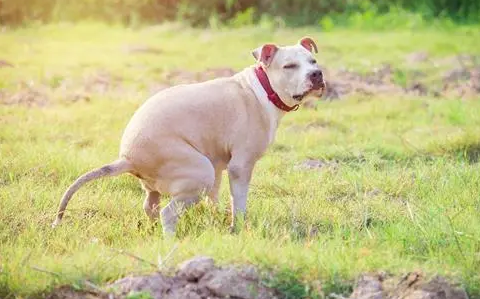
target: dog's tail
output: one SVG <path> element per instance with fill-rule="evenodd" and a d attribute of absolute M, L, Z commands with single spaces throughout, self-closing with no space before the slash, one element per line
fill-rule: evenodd
<path fill-rule="evenodd" d="M 62 219 L 65 210 L 67 206 L 69 201 L 75 192 L 83 185 L 88 182 L 102 177 L 109 176 L 115 176 L 132 170 L 132 166 L 131 163 L 124 159 L 120 159 L 97 169 L 95 169 L 80 176 L 68 189 L 64 194 L 60 202 L 58 209 L 57 215 L 52 227 L 59 225 Z"/>

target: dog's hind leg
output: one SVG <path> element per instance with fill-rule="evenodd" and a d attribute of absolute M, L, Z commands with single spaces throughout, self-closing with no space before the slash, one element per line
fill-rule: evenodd
<path fill-rule="evenodd" d="M 159 213 L 160 193 L 156 191 L 154 191 L 146 190 L 146 197 L 144 201 L 143 208 L 145 212 L 150 219 L 152 221 L 156 221 L 159 217 Z"/>
<path fill-rule="evenodd" d="M 191 151 L 188 156 L 189 162 L 188 166 L 184 164 L 185 156 L 182 157 L 181 164 L 177 165 L 178 162 L 174 160 L 169 161 L 168 168 L 175 170 L 169 173 L 169 178 L 164 178 L 170 182 L 169 187 L 169 192 L 172 196 L 170 203 L 161 210 L 161 218 L 164 234 L 169 236 L 174 235 L 177 222 L 181 214 L 189 207 L 197 203 L 202 193 L 209 193 L 213 187 L 215 180 L 215 171 L 213 166 L 209 159 L 197 152 Z"/>
<path fill-rule="evenodd" d="M 169 204 L 161 210 L 161 219 L 164 235 L 171 236 L 175 234 L 176 229 L 176 225 L 180 217 L 187 208 L 195 204 L 199 201 L 199 195 L 193 194 L 181 194 L 173 197 Z"/>

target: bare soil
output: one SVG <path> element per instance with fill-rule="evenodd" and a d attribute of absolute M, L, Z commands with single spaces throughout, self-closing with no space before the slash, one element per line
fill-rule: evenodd
<path fill-rule="evenodd" d="M 419 71 L 404 71 L 387 64 L 381 66 L 363 74 L 347 70 L 338 70 L 327 72 L 327 91 L 324 97 L 328 100 L 340 99 L 353 94 L 359 94 L 369 96 L 387 94 L 403 94 L 417 96 L 452 97 L 466 98 L 480 95 L 480 67 L 479 58 L 471 56 L 457 56 L 458 62 L 453 64 L 450 60 L 451 67 L 448 71 L 429 74 Z M 426 60 L 427 54 L 423 53 L 416 53 L 408 59 L 418 62 Z M 440 65 L 438 62 L 432 62 L 434 68 Z"/>
<path fill-rule="evenodd" d="M 365 73 L 361 73 L 346 69 L 332 70 L 328 69 L 324 70 L 327 86 L 326 92 L 323 96 L 323 100 L 334 100 L 346 98 L 353 95 L 371 96 L 386 95 L 399 95 L 468 98 L 480 95 L 480 57 L 465 55 L 459 55 L 451 58 L 434 61 L 430 60 L 427 53 L 417 52 L 407 56 L 406 63 L 410 65 L 423 63 L 435 68 L 448 66 L 447 71 L 442 71 L 426 73 L 421 71 L 407 71 L 396 68 L 388 64 L 381 65 Z M 31 106 L 43 106 L 48 104 L 52 98 L 59 98 L 71 101 L 83 100 L 88 101 L 95 95 L 113 95 L 123 96 L 127 93 L 136 92 L 126 88 L 122 78 L 102 70 L 84 76 L 81 80 L 73 81 L 67 78 L 47 78 L 42 82 L 20 82 L 12 89 L 0 90 L 0 104 L 17 104 Z M 164 73 L 160 81 L 147 83 L 150 94 L 174 85 L 197 82 L 201 82 L 220 77 L 227 77 L 235 74 L 236 70 L 226 67 L 224 68 L 210 68 L 203 71 L 195 72 L 183 70 L 175 70 Z M 126 50 L 133 53 L 159 54 L 160 49 L 131 47 Z M 0 60 L 0 67 L 15 67 L 6 61 Z"/>
<path fill-rule="evenodd" d="M 103 287 L 93 286 L 80 290 L 65 286 L 59 287 L 45 297 L 50 299 L 77 298 L 99 299 L 97 298 L 135 298 L 174 299 L 178 298 L 193 299 L 209 298 L 214 299 L 226 298 L 245 299 L 255 299 L 286 298 L 285 294 L 278 290 L 267 286 L 265 282 L 275 274 L 260 274 L 259 270 L 253 266 L 216 266 L 210 257 L 196 257 L 181 264 L 173 276 L 169 276 L 158 272 L 141 276 L 128 276 Z M 345 294 L 323 294 L 326 298 L 347 299 L 468 299 L 468 295 L 462 287 L 448 282 L 445 278 L 438 276 L 429 277 L 421 272 L 412 272 L 402 276 L 395 276 L 380 272 L 361 275 L 354 284 L 353 292 L 349 295 Z M 322 289 L 318 285 L 316 289 Z"/>

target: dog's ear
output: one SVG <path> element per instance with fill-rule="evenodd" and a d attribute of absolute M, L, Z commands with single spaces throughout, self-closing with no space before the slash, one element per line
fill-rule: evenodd
<path fill-rule="evenodd" d="M 318 52 L 317 46 L 315 43 L 310 37 L 303 37 L 298 43 L 306 49 L 311 52 L 319 53 Z"/>
<path fill-rule="evenodd" d="M 252 51 L 252 54 L 257 61 L 261 63 L 265 66 L 268 67 L 273 59 L 273 58 L 275 54 L 278 50 L 277 46 L 273 44 L 266 44 Z"/>

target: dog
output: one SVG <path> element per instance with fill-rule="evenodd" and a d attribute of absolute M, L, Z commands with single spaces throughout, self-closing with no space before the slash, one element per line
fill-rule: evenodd
<path fill-rule="evenodd" d="M 223 171 L 227 170 L 230 184 L 231 202 L 231 224 L 230 229 L 234 229 L 238 218 L 246 215 L 247 195 L 254 166 L 274 139 L 279 122 L 287 112 L 296 110 L 306 97 L 314 93 L 320 97 L 326 88 L 323 74 L 312 53 L 318 52 L 315 42 L 310 37 L 303 37 L 296 45 L 278 46 L 274 44 L 265 44 L 251 51 L 256 63 L 229 77 L 215 79 L 200 83 L 179 85 L 158 92 L 143 103 L 134 114 L 124 130 L 118 160 L 80 176 L 67 190 L 61 200 L 53 227 L 60 224 L 67 205 L 73 194 L 84 184 L 94 179 L 128 173 L 137 177 L 146 193 L 143 209 L 153 222 L 160 218 L 164 235 L 173 235 L 180 215 L 187 208 L 197 203 L 204 191 L 212 203 L 216 204 Z M 159 207 L 160 193 L 170 194 L 171 200 L 160 212 Z"/>

